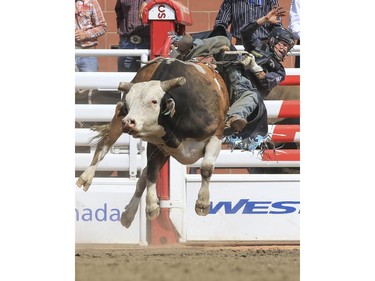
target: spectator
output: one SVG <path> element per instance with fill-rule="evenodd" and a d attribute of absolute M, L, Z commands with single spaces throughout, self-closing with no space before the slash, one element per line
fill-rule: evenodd
<path fill-rule="evenodd" d="M 150 34 L 149 25 L 142 25 L 142 14 L 143 10 L 150 0 L 117 0 L 115 7 L 117 27 L 118 35 L 119 33 L 119 49 L 150 49 Z M 142 63 L 139 62 L 140 58 L 135 56 L 118 57 L 118 71 L 123 72 L 137 72 Z"/>
<path fill-rule="evenodd" d="M 278 0 L 224 0 L 219 10 L 214 23 L 214 27 L 220 25 L 226 28 L 230 25 L 230 32 L 236 40 L 235 45 L 241 45 L 242 43 L 241 35 L 240 30 L 244 23 L 245 24 L 254 21 L 259 18 L 266 15 L 275 6 L 279 6 Z M 256 32 L 256 34 L 260 39 L 265 40 L 268 38 L 268 32 L 272 29 L 274 24 L 267 23 L 259 28 Z M 279 22 L 277 25 L 281 25 Z"/>
<path fill-rule="evenodd" d="M 98 44 L 98 40 L 97 38 L 105 34 L 107 29 L 107 24 L 100 6 L 97 0 L 75 0 L 75 49 L 86 49 L 95 48 Z M 98 71 L 98 62 L 96 57 L 75 57 L 76 71 L 85 72 L 94 72 Z"/>
<path fill-rule="evenodd" d="M 300 46 L 300 1 L 298 0 L 292 0 L 290 8 L 290 18 L 289 29 L 293 34 L 297 41 L 296 44 Z M 300 56 L 296 56 L 295 61 L 295 67 L 298 68 L 300 67 Z"/>

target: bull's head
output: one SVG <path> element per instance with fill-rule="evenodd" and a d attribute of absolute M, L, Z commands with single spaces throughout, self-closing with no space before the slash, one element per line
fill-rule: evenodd
<path fill-rule="evenodd" d="M 122 120 L 123 131 L 132 135 L 137 138 L 141 138 L 147 141 L 151 137 L 162 137 L 165 133 L 163 127 L 158 124 L 158 117 L 160 113 L 161 105 L 160 103 L 166 92 L 174 88 L 185 84 L 187 80 L 183 77 L 176 78 L 164 81 L 153 80 L 146 82 L 135 83 L 123 82 L 120 83 L 118 89 L 127 93 L 125 96 L 125 107 L 123 111 L 128 113 Z M 163 111 L 165 115 L 174 111 L 174 101 L 169 99 L 167 109 Z"/>

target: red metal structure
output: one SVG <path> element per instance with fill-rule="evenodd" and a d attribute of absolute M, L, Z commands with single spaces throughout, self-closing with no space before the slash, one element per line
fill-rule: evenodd
<path fill-rule="evenodd" d="M 300 85 L 300 75 L 288 75 L 284 78 L 286 79 L 280 83 L 280 85 L 289 86 L 295 86 Z"/>
<path fill-rule="evenodd" d="M 142 15 L 143 23 L 150 25 L 150 34 L 151 42 L 150 40 L 151 59 L 160 56 L 167 57 L 169 52 L 169 45 L 167 40 L 171 40 L 168 36 L 168 32 L 174 32 L 178 35 L 185 35 L 185 26 L 192 25 L 192 17 L 189 8 L 188 8 L 180 3 L 172 0 L 152 0 L 145 8 Z"/>

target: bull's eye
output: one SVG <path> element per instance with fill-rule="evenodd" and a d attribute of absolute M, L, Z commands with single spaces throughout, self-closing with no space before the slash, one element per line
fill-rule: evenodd
<path fill-rule="evenodd" d="M 152 100 L 153 105 L 154 104 L 157 104 L 157 100 Z"/>

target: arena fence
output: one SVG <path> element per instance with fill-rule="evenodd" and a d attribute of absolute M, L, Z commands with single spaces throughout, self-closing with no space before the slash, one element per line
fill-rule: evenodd
<path fill-rule="evenodd" d="M 199 168 L 200 161 L 187 167 L 171 159 L 169 166 L 169 198 L 163 198 L 160 203 L 162 209 L 169 209 L 169 216 L 180 242 L 219 241 L 251 242 L 258 241 L 279 241 L 291 243 L 299 242 L 299 174 L 259 174 L 251 173 L 251 168 L 300 168 L 299 149 L 278 149 L 274 154 L 272 150 L 266 155 L 274 155 L 266 159 L 256 151 L 252 153 L 238 150 L 230 150 L 223 148 L 216 162 L 216 169 L 250 169 L 250 173 L 219 173 L 212 176 L 210 187 L 211 195 L 211 211 L 205 218 L 195 214 L 194 207 L 201 180 L 200 174 L 190 172 Z M 123 134 L 98 166 L 98 174 L 87 193 L 76 187 L 76 243 L 119 243 L 148 245 L 148 243 L 159 244 L 167 243 L 171 236 L 163 228 L 150 234 L 145 212 L 145 198 L 142 198 L 141 205 L 130 229 L 123 228 L 119 221 L 122 211 L 133 195 L 139 174 L 146 164 L 146 143 Z M 119 81 L 130 81 L 136 73 L 101 72 L 87 73 L 76 72 L 76 89 L 98 89 L 108 91 L 117 89 Z M 75 119 L 80 124 L 101 122 L 108 123 L 113 116 L 115 105 L 101 104 L 76 104 Z M 95 134 L 87 127 L 75 126 L 76 147 L 87 148 L 85 152 L 76 152 L 75 170 L 77 175 L 89 166 L 95 149 L 95 142 L 89 142 Z M 299 118 L 299 100 L 291 101 L 272 101 L 265 101 L 269 118 Z M 268 125 L 274 142 L 283 142 L 300 143 L 300 125 L 286 125 Z M 115 56 L 127 55 L 142 56 L 142 60 L 146 61 L 150 50 L 76 50 L 76 55 Z M 286 85 L 299 85 L 299 69 L 286 69 L 288 77 L 293 77 Z M 296 46 L 292 55 L 299 55 L 299 46 Z"/>

